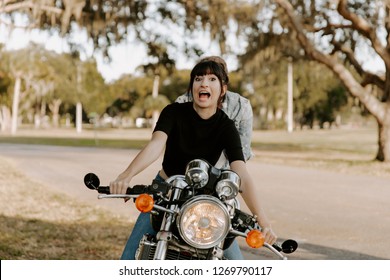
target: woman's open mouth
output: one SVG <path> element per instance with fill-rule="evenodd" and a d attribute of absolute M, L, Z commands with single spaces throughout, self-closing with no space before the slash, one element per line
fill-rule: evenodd
<path fill-rule="evenodd" d="M 199 98 L 202 99 L 207 99 L 211 96 L 209 92 L 199 92 Z"/>

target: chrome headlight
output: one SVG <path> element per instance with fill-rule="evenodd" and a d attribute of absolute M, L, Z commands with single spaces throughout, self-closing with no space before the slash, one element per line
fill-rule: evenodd
<path fill-rule="evenodd" d="M 221 173 L 220 178 L 216 186 L 216 191 L 219 197 L 228 200 L 233 198 L 236 197 L 239 191 L 241 181 L 240 178 L 237 173 L 234 172 L 229 170 L 226 170 Z"/>
<path fill-rule="evenodd" d="M 185 175 L 187 183 L 196 187 L 201 188 L 205 186 L 208 182 L 209 178 L 208 172 L 209 170 L 209 164 L 206 162 L 202 160 L 198 159 L 190 161 L 187 165 L 186 170 L 186 175 Z"/>
<path fill-rule="evenodd" d="M 180 213 L 177 218 L 177 221 L 179 232 L 184 241 L 195 248 L 204 249 L 210 248 L 220 243 L 227 235 L 230 229 L 230 217 L 225 205 L 215 197 L 205 195 L 201 195 L 193 198 L 185 203 L 182 208 Z"/>

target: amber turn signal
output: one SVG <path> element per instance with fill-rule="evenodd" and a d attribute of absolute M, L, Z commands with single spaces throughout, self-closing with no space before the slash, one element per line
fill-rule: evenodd
<path fill-rule="evenodd" d="M 265 239 L 261 231 L 257 230 L 252 230 L 247 234 L 246 241 L 247 243 L 250 247 L 255 248 L 259 248 L 263 246 L 264 245 Z"/>
<path fill-rule="evenodd" d="M 138 196 L 135 201 L 135 205 L 138 210 L 143 213 L 150 212 L 153 208 L 154 204 L 154 200 L 153 199 L 150 195 L 146 194 L 142 194 Z"/>

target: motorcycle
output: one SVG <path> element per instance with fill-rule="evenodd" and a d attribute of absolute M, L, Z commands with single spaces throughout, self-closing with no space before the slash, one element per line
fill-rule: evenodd
<path fill-rule="evenodd" d="M 255 217 L 240 210 L 240 205 L 237 196 L 240 191 L 240 177 L 233 171 L 226 169 L 218 169 L 201 159 L 196 159 L 187 164 L 185 175 L 175 175 L 170 177 L 164 182 L 153 180 L 152 185 L 135 185 L 127 189 L 126 194 L 110 194 L 109 186 L 100 186 L 100 180 L 94 173 L 85 174 L 84 183 L 89 189 L 98 190 L 98 199 L 114 198 L 134 199 L 136 208 L 143 213 L 150 212 L 152 225 L 158 235 L 145 234 L 139 244 L 136 254 L 136 260 L 189 260 L 193 259 L 202 260 L 224 260 L 223 251 L 229 247 L 236 237 L 244 237 L 248 245 L 253 248 L 266 247 L 281 259 L 288 259 L 285 255 L 292 253 L 299 247 L 295 240 L 289 239 L 280 244 L 271 245 L 265 242 L 259 225 Z"/>

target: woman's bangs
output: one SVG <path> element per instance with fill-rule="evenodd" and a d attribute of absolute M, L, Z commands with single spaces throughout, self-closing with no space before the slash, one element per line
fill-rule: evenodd
<path fill-rule="evenodd" d="M 216 74 L 216 69 L 214 69 L 213 64 L 205 63 L 199 63 L 195 69 L 194 68 L 193 75 L 196 76 L 201 76 L 213 74 Z"/>

